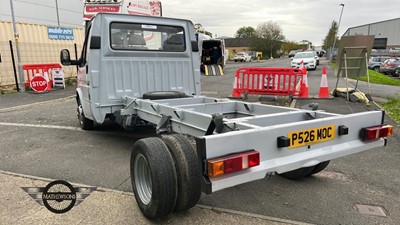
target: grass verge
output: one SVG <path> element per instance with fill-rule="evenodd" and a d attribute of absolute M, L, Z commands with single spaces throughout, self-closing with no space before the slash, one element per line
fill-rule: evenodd
<path fill-rule="evenodd" d="M 378 72 L 372 71 L 374 70 L 369 70 L 370 82 L 371 83 L 379 84 L 396 86 L 400 86 L 400 79 L 396 78 L 394 79 L 390 77 L 388 76 L 390 75 L 384 75 Z M 359 78 L 360 81 L 367 81 L 367 77 L 366 75 Z"/>
<path fill-rule="evenodd" d="M 381 105 L 385 110 L 385 111 L 396 123 L 400 125 L 400 97 L 396 98 L 389 97 L 388 100 L 388 102 L 384 103 L 381 104 Z"/>

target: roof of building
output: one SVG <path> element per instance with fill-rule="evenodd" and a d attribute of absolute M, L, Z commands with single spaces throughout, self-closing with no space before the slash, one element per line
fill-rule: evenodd
<path fill-rule="evenodd" d="M 399 20 L 400 23 L 400 16 L 399 18 L 395 18 L 381 21 L 371 23 L 367 24 L 360 25 L 348 28 L 344 33 L 344 35 L 350 30 L 356 28 L 362 27 L 364 26 L 376 24 L 383 23 L 396 20 Z"/>
<path fill-rule="evenodd" d="M 227 47 L 250 47 L 251 45 L 251 38 L 226 38 L 228 39 L 224 39 L 226 48 Z"/>

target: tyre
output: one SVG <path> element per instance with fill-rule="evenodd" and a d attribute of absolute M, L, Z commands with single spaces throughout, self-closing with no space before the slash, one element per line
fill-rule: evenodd
<path fill-rule="evenodd" d="M 154 92 L 148 92 L 143 94 L 143 99 L 157 100 L 164 99 L 169 99 L 178 98 L 187 97 L 185 93 L 176 91 L 156 91 Z"/>
<path fill-rule="evenodd" d="M 279 174 L 279 175 L 288 179 L 294 180 L 298 180 L 303 178 L 307 176 L 313 172 L 314 168 L 314 166 L 310 167 L 307 167 L 301 168 L 291 171 Z"/>
<path fill-rule="evenodd" d="M 171 213 L 175 206 L 177 195 L 177 176 L 175 170 L 174 162 L 172 157 L 163 141 L 159 138 L 146 138 L 137 141 L 134 145 L 131 155 L 130 168 L 132 185 L 135 198 L 140 210 L 147 219 L 160 219 Z"/>
<path fill-rule="evenodd" d="M 379 72 L 380 68 L 381 67 L 376 66 L 378 67 L 373 67 L 373 69 L 375 72 Z"/>
<path fill-rule="evenodd" d="M 79 100 L 78 101 L 78 108 L 77 106 L 78 117 L 81 129 L 86 130 L 93 130 L 94 126 L 94 121 L 89 119 L 85 117 L 82 106 Z"/>
<path fill-rule="evenodd" d="M 307 175 L 310 176 L 314 174 L 318 173 L 322 171 L 329 165 L 330 161 L 325 161 L 323 162 L 322 162 L 314 166 L 314 167 L 310 174 Z"/>
<path fill-rule="evenodd" d="M 196 152 L 192 145 L 187 138 L 182 135 L 176 134 L 171 135 L 167 135 L 162 137 L 162 139 L 167 146 L 175 162 L 175 166 L 177 175 L 178 185 L 178 192 L 177 199 L 174 211 L 184 211 L 189 209 L 196 205 L 199 200 L 201 196 L 201 181 L 202 177 L 201 168 L 197 156 Z"/>

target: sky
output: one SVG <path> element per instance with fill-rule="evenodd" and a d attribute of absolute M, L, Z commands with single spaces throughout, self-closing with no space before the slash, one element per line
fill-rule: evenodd
<path fill-rule="evenodd" d="M 314 46 L 320 46 L 328 31 L 333 20 L 339 21 L 342 8 L 343 12 L 338 34 L 342 35 L 348 28 L 371 23 L 392 19 L 400 17 L 400 0 L 386 0 L 382 1 L 372 0 L 246 0 L 242 1 L 232 0 L 201 0 L 197 1 L 183 0 L 161 0 L 163 8 L 163 16 L 177 18 L 188 19 L 195 23 L 200 23 L 208 31 L 219 37 L 224 36 L 233 37 L 238 29 L 244 26 L 250 26 L 257 29 L 258 24 L 269 21 L 275 22 L 281 27 L 286 40 L 298 42 L 304 40 L 310 40 Z M 37 23 L 51 25 L 57 25 L 56 1 L 58 4 L 60 25 L 69 27 L 82 26 L 82 18 L 83 4 L 81 0 L 12 0 L 14 5 L 14 12 L 17 22 Z M 0 0 L 0 20 L 11 20 L 10 0 Z M 344 7 L 339 5 L 343 3 Z"/>

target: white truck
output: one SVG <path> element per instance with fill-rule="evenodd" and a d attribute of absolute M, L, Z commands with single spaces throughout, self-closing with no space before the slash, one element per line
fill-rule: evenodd
<path fill-rule="evenodd" d="M 192 22 L 179 19 L 98 13 L 90 22 L 79 61 L 71 60 L 69 50 L 61 50 L 60 58 L 63 65 L 75 65 L 79 67 L 78 82 L 76 93 L 78 115 L 82 129 L 87 130 L 94 129 L 94 123 L 101 124 L 108 118 L 128 129 L 145 124 L 153 124 L 159 136 L 141 139 L 134 144 L 130 164 L 132 187 L 138 205 L 143 214 L 150 219 L 162 218 L 173 211 L 188 210 L 198 202 L 202 192 L 209 194 L 229 187 L 264 178 L 268 174 L 279 174 L 290 179 L 297 179 L 317 173 L 325 169 L 330 160 L 387 145 L 386 137 L 391 135 L 393 127 L 383 123 L 384 111 L 371 111 L 347 115 L 343 115 L 325 112 L 274 106 L 200 96 L 200 78 L 198 46 Z M 144 37 L 151 34 L 158 38 L 159 44 L 148 46 Z"/>

